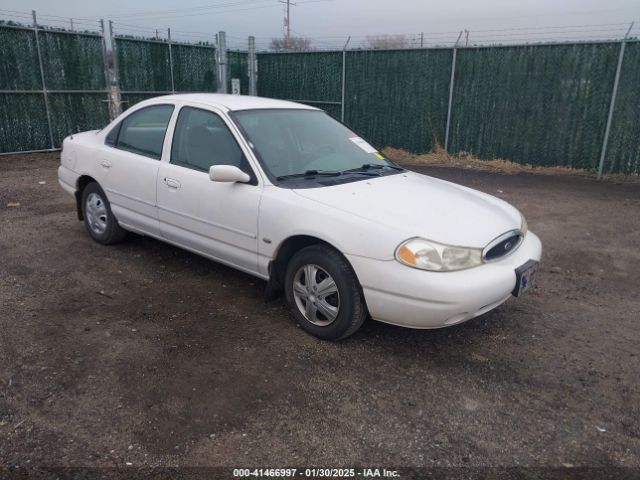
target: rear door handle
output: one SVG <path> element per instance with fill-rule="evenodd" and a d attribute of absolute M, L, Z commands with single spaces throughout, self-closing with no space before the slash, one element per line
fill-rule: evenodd
<path fill-rule="evenodd" d="M 170 178 L 164 178 L 164 182 L 168 187 L 173 189 L 177 189 L 181 187 L 181 183 L 177 180 Z"/>
<path fill-rule="evenodd" d="M 104 159 L 100 161 L 100 164 L 103 168 L 108 169 L 112 167 L 112 163 L 107 160 Z"/>

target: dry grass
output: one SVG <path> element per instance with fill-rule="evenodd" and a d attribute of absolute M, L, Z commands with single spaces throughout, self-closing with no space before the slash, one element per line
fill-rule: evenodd
<path fill-rule="evenodd" d="M 511 174 L 523 172 L 557 175 L 593 176 L 593 171 L 584 169 L 576 169 L 565 167 L 543 167 L 519 164 L 508 160 L 499 159 L 493 160 L 481 160 L 468 152 L 460 152 L 456 154 L 450 154 L 437 144 L 433 151 L 420 155 L 411 153 L 405 150 L 388 147 L 382 151 L 389 158 L 398 163 L 408 165 L 420 165 L 462 168 L 493 172 Z"/>

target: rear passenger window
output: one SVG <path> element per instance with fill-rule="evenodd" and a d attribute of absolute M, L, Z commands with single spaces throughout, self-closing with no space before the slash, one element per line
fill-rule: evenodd
<path fill-rule="evenodd" d="M 242 151 L 224 122 L 219 116 L 212 112 L 190 107 L 184 107 L 180 111 L 176 124 L 171 153 L 171 163 L 204 172 L 208 172 L 210 167 L 214 165 L 231 165 L 239 167 L 249 173 Z"/>
<path fill-rule="evenodd" d="M 158 105 L 142 109 L 130 115 L 123 120 L 120 126 L 117 141 L 115 146 L 120 149 L 146 156 L 155 159 L 161 159 L 164 140 L 168 124 L 174 109 L 173 105 Z"/>

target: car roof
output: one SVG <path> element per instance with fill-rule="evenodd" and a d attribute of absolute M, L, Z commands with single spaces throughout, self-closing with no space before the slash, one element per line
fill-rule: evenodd
<path fill-rule="evenodd" d="M 191 102 L 224 108 L 229 111 L 235 111 L 257 109 L 296 109 L 319 110 L 316 108 L 308 105 L 282 100 L 254 96 L 208 93 L 190 93 L 186 94 L 175 94 L 156 97 L 149 103 L 156 103 L 152 101 L 171 100 L 175 100 Z"/>

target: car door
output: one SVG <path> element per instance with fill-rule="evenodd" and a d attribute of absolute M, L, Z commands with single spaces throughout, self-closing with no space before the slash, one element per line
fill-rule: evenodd
<path fill-rule="evenodd" d="M 106 146 L 99 161 L 99 165 L 103 172 L 101 184 L 109 199 L 113 213 L 123 227 L 156 236 L 160 235 L 156 198 L 156 185 L 159 166 L 168 125 L 176 106 L 168 104 L 150 106 L 139 109 L 127 116 L 109 132 L 106 138 Z"/>
<path fill-rule="evenodd" d="M 220 114 L 212 110 L 183 105 L 178 114 L 173 131 L 170 154 L 160 165 L 157 183 L 157 200 L 161 234 L 169 241 L 249 272 L 257 272 L 258 211 L 262 188 L 234 135 Z M 251 176 L 249 183 L 227 183 L 210 181 L 209 170 L 212 165 L 235 165 Z"/>

